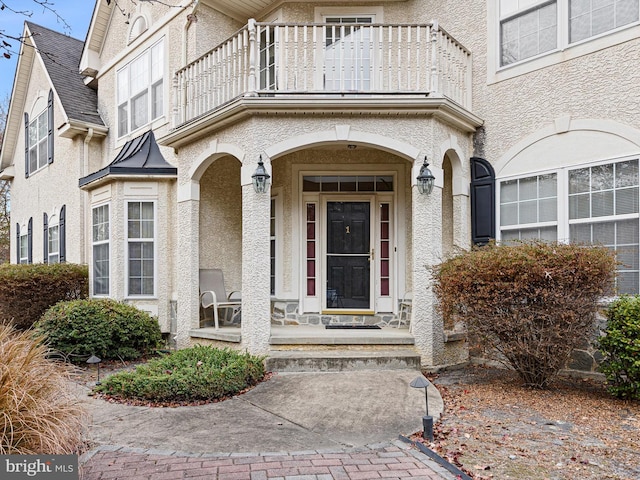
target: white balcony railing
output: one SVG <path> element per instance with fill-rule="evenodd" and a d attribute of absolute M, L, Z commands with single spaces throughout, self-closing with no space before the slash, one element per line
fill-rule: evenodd
<path fill-rule="evenodd" d="M 174 81 L 174 126 L 178 126 L 213 110 L 239 96 L 294 94 L 402 95 L 445 96 L 469 110 L 471 105 L 471 56 L 469 51 L 438 26 L 437 22 L 420 25 L 358 24 L 284 24 L 260 23 L 250 20 L 249 24 L 232 37 L 177 72 Z"/>

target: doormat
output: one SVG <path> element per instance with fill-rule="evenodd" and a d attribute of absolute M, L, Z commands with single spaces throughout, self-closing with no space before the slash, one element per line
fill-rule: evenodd
<path fill-rule="evenodd" d="M 325 325 L 326 330 L 327 329 L 381 329 L 381 327 L 377 325 L 373 325 L 351 324 L 332 324 L 330 325 Z"/>

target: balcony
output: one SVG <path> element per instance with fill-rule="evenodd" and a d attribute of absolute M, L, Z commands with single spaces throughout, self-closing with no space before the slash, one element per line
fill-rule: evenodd
<path fill-rule="evenodd" d="M 289 24 L 259 23 L 251 21 L 232 37 L 177 72 L 173 80 L 174 95 L 173 130 L 183 129 L 212 117 L 230 115 L 231 106 L 242 100 L 245 106 L 253 102 L 254 108 L 276 108 L 315 111 L 334 108 L 357 110 L 375 105 L 380 109 L 425 108 L 429 106 L 442 110 L 442 104 L 447 102 L 449 110 L 473 117 L 471 109 L 471 53 L 434 22 L 427 24 Z"/>

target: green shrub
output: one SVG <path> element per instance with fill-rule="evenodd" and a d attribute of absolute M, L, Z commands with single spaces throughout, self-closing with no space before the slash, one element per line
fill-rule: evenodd
<path fill-rule="evenodd" d="M 50 308 L 34 326 L 35 334 L 43 337 L 52 348 L 70 356 L 71 359 L 83 356 L 95 355 L 103 359 L 137 359 L 152 352 L 161 345 L 162 338 L 158 322 L 147 313 L 140 310 L 133 306 L 110 299 L 86 299 L 58 303 Z"/>
<path fill-rule="evenodd" d="M 590 337 L 595 330 L 595 314 L 599 300 L 611 290 L 616 264 L 614 255 L 607 248 L 553 243 L 532 242 L 500 246 L 491 244 L 460 255 L 436 267 L 434 274 L 435 284 L 434 289 L 439 301 L 439 307 L 447 323 L 456 317 L 466 322 L 469 334 L 478 338 L 485 348 L 495 349 L 500 355 L 499 360 L 513 368 L 527 385 L 540 388 L 545 387 L 566 363 L 573 349 Z"/>
<path fill-rule="evenodd" d="M 203 401 L 219 399 L 236 393 L 259 382 L 265 375 L 263 358 L 253 356 L 247 353 L 241 353 L 228 349 L 218 349 L 207 346 L 196 346 L 177 351 L 160 358 L 151 360 L 146 365 L 138 366 L 133 372 L 120 372 L 106 378 L 100 386 L 96 387 L 96 391 L 120 398 L 160 402 Z"/>
<path fill-rule="evenodd" d="M 607 379 L 610 391 L 615 397 L 633 399 L 640 399 L 640 296 L 632 296 L 624 295 L 612 303 L 607 310 L 607 317 L 608 321 L 604 336 L 599 339 L 598 345 L 604 357 L 599 369 L 604 373 Z"/>
<path fill-rule="evenodd" d="M 78 401 L 69 393 L 70 367 L 62 362 L 54 362 L 48 359 L 49 350 L 45 345 L 33 339 L 30 332 L 20 332 L 7 325 L 0 325 L 0 455 L 17 454 L 23 455 L 46 454 L 77 454 L 82 446 L 85 421 L 85 413 L 78 405 Z"/>
<path fill-rule="evenodd" d="M 88 298 L 88 266 L 66 263 L 59 264 L 0 264 L 0 323 L 12 323 L 16 329 L 25 330 L 31 327 L 44 313 L 48 308 L 60 301 Z"/>

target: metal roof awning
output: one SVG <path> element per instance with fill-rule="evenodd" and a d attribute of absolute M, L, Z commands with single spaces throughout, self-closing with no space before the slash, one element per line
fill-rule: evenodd
<path fill-rule="evenodd" d="M 79 186 L 82 187 L 108 176 L 177 176 L 177 168 L 168 163 L 161 154 L 152 129 L 142 135 L 126 142 L 120 152 L 112 162 L 106 167 L 80 179 Z"/>

